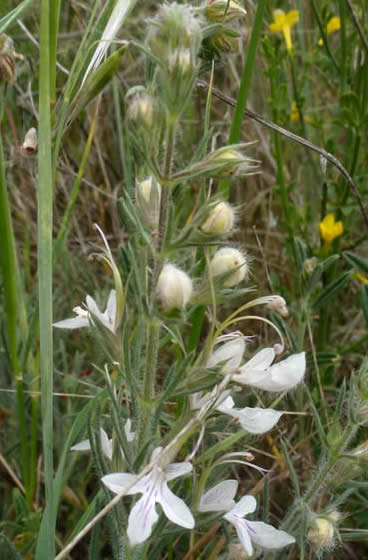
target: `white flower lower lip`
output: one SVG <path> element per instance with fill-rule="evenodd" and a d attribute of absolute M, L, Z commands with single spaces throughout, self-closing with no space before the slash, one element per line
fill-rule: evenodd
<path fill-rule="evenodd" d="M 194 528 L 194 519 L 189 509 L 181 499 L 171 492 L 167 485 L 168 481 L 188 473 L 192 470 L 192 464 L 188 463 L 173 463 L 165 467 L 157 463 L 149 474 L 145 476 L 130 488 L 127 494 L 132 495 L 138 493 L 143 495 L 133 507 L 129 516 L 127 532 L 130 543 L 133 546 L 140 544 L 150 537 L 154 525 L 158 519 L 158 515 L 156 511 L 156 503 L 160 504 L 167 518 L 176 524 L 189 529 Z M 112 473 L 101 478 L 103 482 L 113 493 L 119 493 L 134 482 L 135 475 L 127 473 Z M 161 448 L 157 448 L 153 453 L 152 460 L 159 455 Z"/>

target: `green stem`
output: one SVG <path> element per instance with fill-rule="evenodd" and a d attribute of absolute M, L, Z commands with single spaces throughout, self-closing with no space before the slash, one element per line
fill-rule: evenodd
<path fill-rule="evenodd" d="M 2 273 L 4 290 L 4 303 L 7 321 L 7 329 L 10 363 L 15 384 L 16 392 L 17 413 L 20 438 L 22 465 L 22 474 L 28 503 L 32 503 L 32 497 L 29 490 L 29 479 L 28 444 L 25 409 L 26 411 L 23 376 L 19 364 L 18 357 L 17 334 L 18 302 L 17 296 L 19 284 L 19 280 L 17 272 L 17 260 L 13 229 L 5 175 L 1 128 L 0 129 L 0 235 L 1 243 L 0 264 Z M 0 124 L 2 121 L 2 103 L 0 98 Z"/>
<path fill-rule="evenodd" d="M 326 50 L 326 52 L 338 73 L 340 72 L 339 67 L 334 56 L 331 51 L 329 47 L 326 32 L 318 11 L 315 4 L 315 0 L 311 0 L 311 5 L 313 13 L 317 22 L 323 43 Z"/>
<path fill-rule="evenodd" d="M 228 142 L 230 144 L 234 144 L 238 143 L 240 139 L 244 116 L 254 68 L 257 49 L 262 26 L 264 21 L 264 17 L 267 0 L 258 0 L 250 41 L 247 51 L 247 55 L 242 77 L 236 105 L 234 111 Z M 229 199 L 230 187 L 230 183 L 229 179 L 223 179 L 219 185 L 219 190 L 225 199 Z"/>
<path fill-rule="evenodd" d="M 55 518 L 53 502 L 53 348 L 52 325 L 52 228 L 53 190 L 51 148 L 51 124 L 50 51 L 50 20 L 52 12 L 52 0 L 41 0 L 40 54 L 39 105 L 39 127 L 40 137 L 38 159 L 38 275 L 39 299 L 40 335 L 40 369 L 43 445 L 46 506 L 43 517 L 44 530 L 40 531 L 36 553 L 36 560 L 49 560 L 55 556 Z"/>

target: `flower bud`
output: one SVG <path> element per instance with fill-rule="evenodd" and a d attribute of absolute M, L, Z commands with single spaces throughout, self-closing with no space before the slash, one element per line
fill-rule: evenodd
<path fill-rule="evenodd" d="M 192 71 L 192 60 L 191 51 L 188 49 L 183 49 L 179 48 L 181 49 L 177 49 L 170 54 L 168 62 L 168 68 L 170 73 L 175 73 L 186 74 Z"/>
<path fill-rule="evenodd" d="M 244 255 L 237 249 L 226 247 L 217 251 L 210 263 L 210 271 L 213 276 L 224 276 L 223 287 L 233 287 L 245 279 L 249 271 L 249 265 Z"/>
<path fill-rule="evenodd" d="M 129 106 L 127 114 L 128 118 L 138 126 L 142 126 L 148 129 L 152 127 L 154 119 L 155 105 L 153 98 L 146 94 L 142 94 L 134 97 Z"/>
<path fill-rule="evenodd" d="M 207 18 L 210 22 L 219 23 L 228 22 L 237 18 L 244 17 L 246 14 L 246 10 L 240 6 L 238 2 L 234 0 L 226 1 L 228 0 L 207 0 L 207 5 L 205 9 L 205 13 Z"/>
<path fill-rule="evenodd" d="M 153 53 L 162 61 L 167 61 L 173 51 L 179 47 L 186 49 L 190 49 L 196 57 L 200 47 L 202 36 L 201 28 L 199 20 L 195 11 L 191 6 L 175 3 L 162 5 L 160 9 L 157 17 L 153 22 L 153 32 L 149 40 L 149 43 Z"/>
<path fill-rule="evenodd" d="M 223 201 L 217 204 L 212 210 L 209 215 L 207 219 L 202 226 L 202 230 L 207 233 L 218 234 L 223 234 L 228 233 L 232 230 L 234 223 L 234 211 L 229 203 Z"/>
<path fill-rule="evenodd" d="M 285 318 L 289 316 L 289 313 L 287 307 L 286 302 L 284 298 L 278 295 L 275 295 L 270 297 L 270 301 L 267 306 L 271 310 L 276 312 L 280 315 Z"/>
<path fill-rule="evenodd" d="M 312 527 L 308 530 L 307 537 L 310 543 L 316 548 L 320 550 L 333 548 L 334 544 L 334 526 L 329 520 L 325 518 L 319 517 L 314 520 Z"/>
<path fill-rule="evenodd" d="M 304 269 L 307 274 L 310 275 L 312 274 L 316 267 L 318 263 L 317 259 L 316 257 L 312 257 L 307 259 L 306 259 L 303 264 Z"/>
<path fill-rule="evenodd" d="M 209 165 L 213 167 L 213 172 L 212 174 L 218 177 L 222 177 L 245 174 L 249 170 L 251 166 L 250 164 L 251 160 L 243 155 L 238 151 L 231 147 L 223 147 L 210 154 L 205 161 Z"/>
<path fill-rule="evenodd" d="M 34 128 L 30 128 L 32 129 L 29 129 L 25 136 L 24 141 L 21 147 L 23 153 L 26 154 L 33 154 L 37 151 L 38 143 L 38 139 L 37 130 Z"/>
<path fill-rule="evenodd" d="M 193 288 L 191 279 L 185 272 L 173 265 L 169 264 L 165 264 L 159 276 L 156 289 L 158 297 L 162 305 L 163 310 L 167 312 L 176 309 L 183 309 L 189 301 L 191 297 Z"/>
<path fill-rule="evenodd" d="M 157 226 L 159 221 L 161 190 L 161 185 L 156 181 L 154 177 L 151 176 L 140 182 L 136 181 L 136 201 L 139 212 L 142 218 L 147 225 L 153 228 Z"/>

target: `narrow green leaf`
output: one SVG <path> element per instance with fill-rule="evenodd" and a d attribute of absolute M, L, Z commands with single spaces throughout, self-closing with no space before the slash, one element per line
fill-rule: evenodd
<path fill-rule="evenodd" d="M 350 279 L 353 273 L 352 271 L 347 271 L 327 285 L 320 293 L 311 305 L 316 309 L 320 308 L 328 302 L 341 290 L 346 286 Z"/>
<path fill-rule="evenodd" d="M 6 15 L 0 19 L 0 34 L 5 32 L 5 31 L 11 24 L 22 16 L 24 11 L 32 4 L 34 0 L 23 0 L 19 5 Z"/>
<path fill-rule="evenodd" d="M 355 268 L 357 268 L 363 272 L 363 273 L 368 275 L 368 260 L 364 259 L 364 258 L 349 251 L 344 251 L 343 256 L 347 261 L 350 264 Z"/>
<path fill-rule="evenodd" d="M 5 535 L 1 533 L 0 536 L 0 558 L 5 560 L 22 560 L 21 556 L 18 553 L 14 547 L 9 539 Z"/>
<path fill-rule="evenodd" d="M 288 452 L 287 448 L 283 439 L 281 439 L 281 445 L 286 462 L 292 484 L 297 498 L 300 498 L 300 489 L 298 479 L 298 477 L 295 470 L 291 459 Z"/>
<path fill-rule="evenodd" d="M 368 329 L 368 285 L 366 284 L 361 286 L 361 291 L 360 295 L 361 299 L 361 303 L 367 327 Z"/>

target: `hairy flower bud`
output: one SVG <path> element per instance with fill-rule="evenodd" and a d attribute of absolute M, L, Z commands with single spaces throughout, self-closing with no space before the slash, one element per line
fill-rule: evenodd
<path fill-rule="evenodd" d="M 226 247 L 217 251 L 210 263 L 210 271 L 213 276 L 224 276 L 224 281 L 223 283 L 224 287 L 233 287 L 245 279 L 249 271 L 249 265 L 245 256 L 237 249 Z"/>
<path fill-rule="evenodd" d="M 141 94 L 135 96 L 129 105 L 127 115 L 129 120 L 133 122 L 138 126 L 142 126 L 146 128 L 151 128 L 153 124 L 155 108 L 155 104 L 153 98 L 147 94 Z"/>
<path fill-rule="evenodd" d="M 324 550 L 333 548 L 334 544 L 334 527 L 332 523 L 327 519 L 322 517 L 317 517 L 313 522 L 312 527 L 308 530 L 307 537 L 309 541 L 316 549 L 320 550 Z"/>
<path fill-rule="evenodd" d="M 190 72 L 192 68 L 192 57 L 190 49 L 184 49 L 180 48 L 172 52 L 169 57 L 168 66 L 169 72 L 173 73 L 178 72 L 176 73 L 186 74 Z"/>
<path fill-rule="evenodd" d="M 276 312 L 280 315 L 285 318 L 289 316 L 289 312 L 288 311 L 286 302 L 284 298 L 278 295 L 275 295 L 270 297 L 270 301 L 268 304 L 268 308 Z"/>
<path fill-rule="evenodd" d="M 156 289 L 158 297 L 162 305 L 164 311 L 170 311 L 176 309 L 183 309 L 189 301 L 191 297 L 193 288 L 191 279 L 185 272 L 173 265 L 169 264 L 165 264 L 159 276 Z"/>
<path fill-rule="evenodd" d="M 207 0 L 207 5 L 205 9 L 205 14 L 207 18 L 210 22 L 218 23 L 229 22 L 235 19 L 243 17 L 246 15 L 246 10 L 240 6 L 238 2 L 234 0 L 226 1 L 228 0 Z"/>
<path fill-rule="evenodd" d="M 154 177 L 150 176 L 142 181 L 136 181 L 136 199 L 138 210 L 142 218 L 147 225 L 153 228 L 157 226 L 159 219 L 161 192 L 161 185 L 156 181 Z"/>
<path fill-rule="evenodd" d="M 202 226 L 202 230 L 207 233 L 218 234 L 223 234 L 228 233 L 232 230 L 234 223 L 234 211 L 232 207 L 229 203 L 223 201 L 219 203 L 213 208 L 208 217 Z"/>
<path fill-rule="evenodd" d="M 153 32 L 149 40 L 149 43 L 153 53 L 162 61 L 168 60 L 172 52 L 179 48 L 190 49 L 195 56 L 198 52 L 200 47 L 202 36 L 200 23 L 196 13 L 191 6 L 175 3 L 162 5 L 160 9 L 157 17 L 153 22 Z"/>

